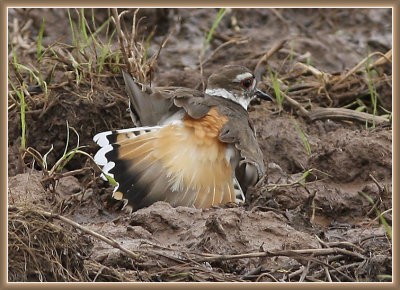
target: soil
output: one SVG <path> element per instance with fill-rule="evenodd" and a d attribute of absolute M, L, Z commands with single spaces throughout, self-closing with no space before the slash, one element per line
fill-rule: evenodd
<path fill-rule="evenodd" d="M 334 118 L 311 120 L 285 99 L 280 109 L 278 102 L 254 101 L 249 110 L 265 160 L 267 175 L 247 192 L 245 205 L 217 207 L 202 210 L 184 207 L 173 208 L 168 203 L 159 202 L 130 214 L 123 212 L 121 203 L 111 198 L 112 186 L 98 177 L 100 173 L 89 157 L 78 153 L 60 169 L 57 163 L 66 148 L 71 151 L 79 141 L 81 150 L 93 156 L 98 148 L 92 140 L 95 134 L 106 130 L 132 127 L 122 76 L 110 60 L 100 73 L 87 70 L 88 60 L 79 55 L 70 27 L 68 9 L 40 9 L 9 9 L 10 41 L 19 64 L 33 68 L 36 75 L 47 82 L 47 93 L 25 68 L 15 69 L 13 55 L 9 56 L 9 78 L 14 85 L 26 83 L 26 150 L 21 147 L 21 118 L 20 101 L 15 93 L 10 94 L 8 116 L 9 281 L 255 281 L 260 282 L 293 281 L 392 281 L 391 211 L 392 207 L 392 130 L 390 122 L 371 123 Z M 330 107 L 344 107 L 371 113 L 373 105 L 370 87 L 371 81 L 378 97 L 377 115 L 383 116 L 392 111 L 391 62 L 375 67 L 370 80 L 367 73 L 358 71 L 347 77 L 341 90 L 328 81 L 340 78 L 361 62 L 369 53 L 377 53 L 372 62 L 392 48 L 392 16 L 390 8 L 368 9 L 300 9 L 228 9 L 218 25 L 199 66 L 199 58 L 206 36 L 218 13 L 218 9 L 141 9 L 138 14 L 137 40 L 149 43 L 148 56 L 156 54 L 161 43 L 171 33 L 151 73 L 153 86 L 184 86 L 202 89 L 203 83 L 211 73 L 226 64 L 242 64 L 252 69 L 259 68 L 260 87 L 276 96 L 270 75 L 277 74 L 281 80 L 281 90 L 308 110 Z M 98 28 L 110 15 L 109 9 L 86 9 L 87 24 L 94 29 L 93 18 Z M 42 18 L 45 22 L 42 42 L 44 57 L 38 61 L 37 48 Z M 257 66 L 261 58 L 273 47 L 283 43 L 261 66 Z M 130 32 L 133 8 L 121 18 Z M 322 74 L 298 70 L 298 62 L 311 66 Z M 70 9 L 70 17 L 78 28 L 80 10 Z M 115 36 L 111 45 L 113 52 L 120 48 Z M 97 35 L 105 46 L 108 40 L 103 32 Z M 75 57 L 78 67 L 70 60 Z M 65 221 L 60 216 L 76 223 Z"/>

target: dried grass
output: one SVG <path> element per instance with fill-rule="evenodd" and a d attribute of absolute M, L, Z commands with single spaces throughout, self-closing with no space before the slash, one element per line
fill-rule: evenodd
<path fill-rule="evenodd" d="M 91 242 L 86 238 L 78 234 L 72 227 L 67 227 L 49 219 L 42 215 L 36 210 L 26 207 L 24 208 L 9 208 L 8 215 L 8 280 L 15 282 L 23 282 L 44 281 L 48 282 L 67 281 L 73 282 L 80 281 L 90 281 L 88 274 L 84 267 L 84 260 L 89 252 L 91 247 Z"/>

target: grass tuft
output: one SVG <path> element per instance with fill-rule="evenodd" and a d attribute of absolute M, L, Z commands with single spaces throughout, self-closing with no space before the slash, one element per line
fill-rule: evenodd
<path fill-rule="evenodd" d="M 283 110 L 283 104 L 284 96 L 285 95 L 281 94 L 280 87 L 280 82 L 281 82 L 278 77 L 278 72 L 274 73 L 272 73 L 272 71 L 270 67 L 268 67 L 269 72 L 275 95 L 277 104 L 278 106 L 278 110 L 281 111 Z"/>

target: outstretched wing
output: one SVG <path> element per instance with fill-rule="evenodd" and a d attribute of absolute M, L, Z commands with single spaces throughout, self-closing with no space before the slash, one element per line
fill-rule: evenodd
<path fill-rule="evenodd" d="M 226 145 L 218 139 L 219 130 L 227 120 L 221 119 L 216 110 L 212 109 L 205 117 L 196 120 L 187 115 L 182 122 L 159 127 L 147 127 L 105 132 L 96 135 L 94 140 L 102 147 L 95 156 L 95 161 L 102 166 L 106 174 L 111 174 L 118 184 L 113 195 L 116 199 L 124 199 L 133 210 L 144 207 L 161 200 L 169 202 L 174 206 L 194 206 L 198 208 L 203 208 L 235 201 L 235 190 L 232 183 L 233 175 L 231 166 L 225 156 Z"/>

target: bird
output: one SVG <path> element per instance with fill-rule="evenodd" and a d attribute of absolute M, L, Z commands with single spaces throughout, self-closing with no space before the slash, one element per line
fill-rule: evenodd
<path fill-rule="evenodd" d="M 209 76 L 205 91 L 182 87 L 152 87 L 140 83 L 127 72 L 122 71 L 126 90 L 129 97 L 129 110 L 132 120 L 136 127 L 98 133 L 92 138 L 100 147 L 93 159 L 102 169 L 102 179 L 115 181 L 113 197 L 124 202 L 124 207 L 129 213 L 148 206 L 158 201 L 166 201 L 174 207 L 185 206 L 202 209 L 234 203 L 239 204 L 245 202 L 245 194 L 249 186 L 255 185 L 265 173 L 263 154 L 257 141 L 254 127 L 251 122 L 247 110 L 251 100 L 258 97 L 270 101 L 272 96 L 256 88 L 256 79 L 252 71 L 242 65 L 226 65 Z"/>

